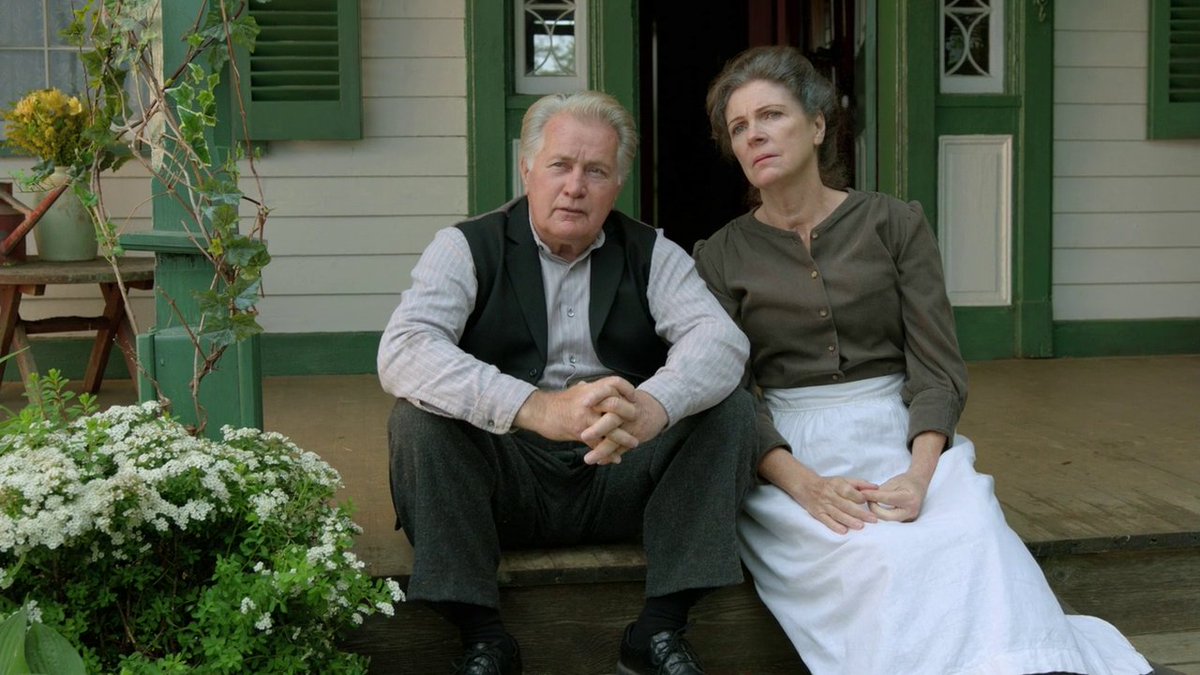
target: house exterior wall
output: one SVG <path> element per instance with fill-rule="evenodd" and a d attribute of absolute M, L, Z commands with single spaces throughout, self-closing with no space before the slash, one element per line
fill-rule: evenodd
<path fill-rule="evenodd" d="M 266 237 L 273 259 L 264 272 L 265 297 L 260 303 L 260 322 L 268 333 L 380 332 L 409 282 L 410 270 L 436 230 L 462 219 L 467 213 L 467 117 L 464 24 L 465 0 L 361 0 L 362 26 L 361 44 L 364 139 L 354 141 L 270 142 L 258 164 L 267 203 L 273 209 L 266 226 Z M 151 230 L 148 180 L 143 169 L 133 164 L 104 180 L 109 211 L 125 221 L 122 232 Z M 46 297 L 24 299 L 22 315 L 31 319 L 51 315 L 100 313 L 101 304 L 94 286 L 48 287 Z M 142 331 L 152 326 L 154 310 L 150 293 L 136 294 L 133 306 Z M 29 167 L 29 159 L 0 157 L 0 176 Z"/>
<path fill-rule="evenodd" d="M 1059 0 L 1055 3 L 1053 227 L 1053 314 L 1056 321 L 1200 318 L 1200 140 L 1152 141 L 1146 139 L 1149 0 Z"/>

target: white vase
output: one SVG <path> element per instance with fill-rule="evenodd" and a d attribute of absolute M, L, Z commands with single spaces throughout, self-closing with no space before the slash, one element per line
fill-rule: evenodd
<path fill-rule="evenodd" d="M 97 258 L 98 243 L 91 217 L 75 193 L 73 187 L 68 187 L 32 229 L 39 259 L 49 261 L 81 261 Z M 70 181 L 65 168 L 57 168 L 45 183 L 46 191 L 37 195 L 40 202 L 50 191 Z"/>

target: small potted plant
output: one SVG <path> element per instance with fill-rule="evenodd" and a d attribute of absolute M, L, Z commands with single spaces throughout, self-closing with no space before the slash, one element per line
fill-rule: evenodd
<path fill-rule="evenodd" d="M 80 154 L 86 144 L 83 135 L 90 122 L 90 113 L 86 103 L 57 89 L 52 88 L 32 91 L 0 116 L 6 123 L 6 145 L 18 152 L 39 158 L 40 162 L 34 168 L 34 175 L 21 182 L 35 191 L 40 199 L 56 188 L 79 177 Z M 90 215 L 77 196 L 69 189 L 42 218 L 33 231 L 40 259 L 58 261 L 90 260 L 96 257 L 98 246 Z"/>

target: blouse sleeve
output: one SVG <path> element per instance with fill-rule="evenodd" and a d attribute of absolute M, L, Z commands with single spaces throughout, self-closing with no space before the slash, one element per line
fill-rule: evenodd
<path fill-rule="evenodd" d="M 906 381 L 902 396 L 910 411 L 908 442 L 910 446 L 917 435 L 926 431 L 940 432 L 952 440 L 967 397 L 967 372 L 958 347 L 952 310 L 946 292 L 941 260 L 931 228 L 918 202 L 910 202 L 899 216 L 900 228 L 894 252 L 899 279 L 902 319 L 905 337 Z"/>
<path fill-rule="evenodd" d="M 761 391 L 756 384 L 752 370 L 753 346 L 751 346 L 751 354 L 746 363 L 742 380 L 742 387 L 748 390 L 754 398 L 756 411 L 756 427 L 758 442 L 758 449 L 755 464 L 773 449 L 782 447 L 790 452 L 791 447 L 775 427 L 771 413 L 762 396 Z M 693 252 L 697 270 L 721 306 L 740 327 L 737 302 L 729 292 L 724 278 L 722 266 L 714 258 L 718 255 L 716 246 L 705 252 L 707 241 L 701 240 L 696 243 Z"/>

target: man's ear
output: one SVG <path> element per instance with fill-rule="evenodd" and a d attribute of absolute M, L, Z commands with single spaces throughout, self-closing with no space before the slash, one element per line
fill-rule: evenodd
<path fill-rule="evenodd" d="M 518 156 L 518 171 L 522 185 L 527 194 L 528 191 L 528 185 L 527 178 L 529 170 L 526 160 L 524 156 Z"/>

